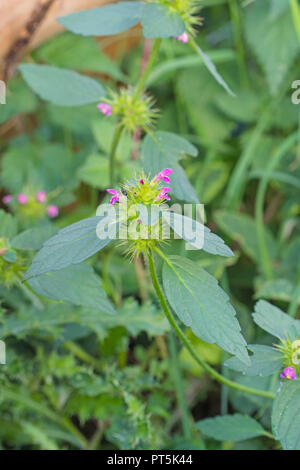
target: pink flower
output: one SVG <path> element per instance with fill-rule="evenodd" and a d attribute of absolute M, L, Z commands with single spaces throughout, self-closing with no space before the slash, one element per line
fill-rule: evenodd
<path fill-rule="evenodd" d="M 46 192 L 44 191 L 41 191 L 37 192 L 35 197 L 37 202 L 41 203 L 45 203 L 47 198 L 46 197 Z"/>
<path fill-rule="evenodd" d="M 97 106 L 100 112 L 105 115 L 108 116 L 110 116 L 112 112 L 112 106 L 106 103 L 100 102 Z"/>
<path fill-rule="evenodd" d="M 187 43 L 189 41 L 189 37 L 187 33 L 185 32 L 183 33 L 179 36 L 175 36 L 174 39 L 178 40 L 183 43 Z"/>
<path fill-rule="evenodd" d="M 12 195 L 8 194 L 6 195 L 2 198 L 2 202 L 5 204 L 9 204 L 12 200 Z"/>
<path fill-rule="evenodd" d="M 163 180 L 164 181 L 167 183 L 171 182 L 170 181 L 169 175 L 173 172 L 173 170 L 168 168 L 166 168 L 157 174 L 154 180 L 155 181 Z"/>
<path fill-rule="evenodd" d="M 144 185 L 144 181 L 145 180 L 141 179 L 139 181 L 141 185 Z"/>
<path fill-rule="evenodd" d="M 286 367 L 280 375 L 281 378 L 285 378 L 293 380 L 296 380 L 297 378 L 297 376 L 295 372 L 294 367 L 290 366 L 291 367 Z"/>
<path fill-rule="evenodd" d="M 107 191 L 108 193 L 113 195 L 111 199 L 110 200 L 110 205 L 116 204 L 115 203 L 120 201 L 120 198 L 121 196 L 116 190 L 112 189 L 107 189 Z"/>
<path fill-rule="evenodd" d="M 20 204 L 22 205 L 26 205 L 28 201 L 28 200 L 27 196 L 23 193 L 21 193 L 17 195 L 17 199 Z"/>
<path fill-rule="evenodd" d="M 58 216 L 59 212 L 59 210 L 57 206 L 55 205 L 49 205 L 47 208 L 47 213 L 50 218 L 54 218 Z"/>
<path fill-rule="evenodd" d="M 166 187 L 162 189 L 159 193 L 156 199 L 157 200 L 165 199 L 169 201 L 170 199 L 170 198 L 167 193 L 171 190 L 170 189 L 169 187 Z"/>

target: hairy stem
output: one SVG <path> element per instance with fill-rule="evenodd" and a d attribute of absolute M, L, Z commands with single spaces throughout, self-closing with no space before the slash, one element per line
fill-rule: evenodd
<path fill-rule="evenodd" d="M 158 280 L 154 263 L 152 252 L 148 252 L 148 257 L 149 269 L 153 285 L 157 296 L 160 302 L 164 312 L 170 324 L 185 346 L 195 361 L 209 374 L 216 380 L 221 383 L 239 391 L 266 398 L 275 399 L 275 394 L 271 392 L 251 388 L 230 380 L 219 373 L 215 370 L 200 357 L 198 355 L 189 340 L 176 322 L 173 315 L 170 310 L 165 297 Z M 155 250 L 161 255 L 163 253 L 158 249 Z M 166 258 L 163 254 L 164 259 Z"/>
<path fill-rule="evenodd" d="M 248 81 L 247 72 L 245 52 L 243 41 L 242 32 L 241 17 L 237 0 L 229 0 L 229 6 L 230 12 L 233 31 L 235 47 L 237 52 L 238 65 L 239 69 L 239 73 L 241 82 L 244 86 L 248 87 L 249 83 Z"/>
<path fill-rule="evenodd" d="M 139 80 L 135 89 L 134 97 L 138 97 L 142 91 L 145 85 L 158 54 L 159 49 L 162 41 L 162 39 L 158 38 L 154 40 L 154 43 L 152 49 L 147 65 L 144 70 Z"/>
<path fill-rule="evenodd" d="M 171 331 L 169 335 L 169 346 L 170 356 L 171 374 L 173 381 L 175 389 L 178 405 L 181 412 L 183 434 L 185 439 L 190 439 L 192 435 L 191 420 L 187 403 L 185 396 L 184 384 L 178 358 L 178 354 L 176 342 L 174 333 Z"/>
<path fill-rule="evenodd" d="M 111 188 L 113 188 L 115 183 L 115 158 L 116 152 L 122 133 L 123 129 L 121 125 L 117 125 L 114 133 L 110 152 L 109 159 L 109 166 L 110 184 Z"/>

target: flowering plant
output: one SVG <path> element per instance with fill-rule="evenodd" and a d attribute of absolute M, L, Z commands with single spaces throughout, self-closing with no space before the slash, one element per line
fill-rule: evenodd
<path fill-rule="evenodd" d="M 108 446 L 137 449 L 164 448 L 169 446 L 182 447 L 227 446 L 234 446 L 233 442 L 260 437 L 259 445 L 266 448 L 299 449 L 300 429 L 297 422 L 300 388 L 300 321 L 297 317 L 299 300 L 297 217 L 297 196 L 290 190 L 278 241 L 265 226 L 267 220 L 276 218 L 282 198 L 266 192 L 270 178 L 277 180 L 272 191 L 285 184 L 298 189 L 298 179 L 274 168 L 285 159 L 297 170 L 298 132 L 287 132 L 299 124 L 293 113 L 282 129 L 283 143 L 279 144 L 278 122 L 282 120 L 271 107 L 261 114 L 265 102 L 249 79 L 242 40 L 241 25 L 242 9 L 235 0 L 229 0 L 236 52 L 218 49 L 208 56 L 201 48 L 204 20 L 197 0 L 157 0 L 149 1 L 126 1 L 74 13 L 57 19 L 68 31 L 49 45 L 45 44 L 19 69 L 27 85 L 47 104 L 41 104 L 23 83 L 19 103 L 21 114 L 26 101 L 29 118 L 19 128 L 30 129 L 27 135 L 12 140 L 3 159 L 3 209 L 0 213 L 0 275 L 4 300 L 0 310 L 0 332 L 10 354 L 3 378 L 3 422 L 9 417 L 18 423 L 18 442 L 46 447 L 102 448 Z M 145 39 L 139 71 L 136 67 L 138 50 L 118 66 L 100 53 L 92 36 L 112 37 L 138 25 Z M 257 37 L 268 37 L 270 46 L 275 40 L 274 18 L 285 18 L 291 46 L 296 39 L 284 6 L 270 9 L 256 1 L 249 6 L 245 31 L 257 28 Z M 281 42 L 266 59 L 266 74 L 278 80 L 286 68 Z M 282 304 L 289 302 L 287 312 L 265 300 L 258 300 L 251 318 L 252 295 Z M 211 45 L 228 35 L 225 27 L 210 33 Z M 247 39 L 255 57 L 262 54 L 253 34 Z M 209 406 L 198 406 L 196 398 L 205 394 Z M 282 244 L 296 233 L 286 251 Z M 221 210 L 210 210 L 216 199 Z M 206 417 L 210 409 L 221 416 Z M 10 446 L 9 429 L 3 439 Z M 267 33 L 262 18 L 271 26 Z M 215 403 L 219 391 L 220 407 Z M 229 406 L 238 413 L 229 414 Z"/>

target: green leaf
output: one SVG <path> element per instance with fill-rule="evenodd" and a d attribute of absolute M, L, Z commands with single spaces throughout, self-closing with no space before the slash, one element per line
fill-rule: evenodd
<path fill-rule="evenodd" d="M 235 311 L 232 305 L 230 304 L 228 295 L 220 288 L 216 279 L 195 263 L 190 260 L 175 256 L 170 256 L 170 265 L 164 262 L 163 271 L 163 285 L 169 302 L 172 307 L 182 322 L 191 328 L 195 335 L 201 339 L 209 343 L 215 343 L 228 352 L 236 356 L 247 365 L 250 365 L 246 347 L 246 343 L 240 331 L 240 326 L 235 316 Z"/>
<path fill-rule="evenodd" d="M 106 189 L 109 185 L 109 180 L 108 159 L 100 155 L 96 154 L 91 154 L 87 159 L 83 166 L 79 168 L 77 174 L 79 179 L 93 187 L 101 189 Z"/>
<path fill-rule="evenodd" d="M 202 249 L 207 252 L 215 255 L 228 256 L 230 257 L 234 255 L 230 248 L 228 247 L 220 237 L 210 231 L 210 229 L 197 221 L 190 218 L 174 212 L 163 212 L 163 218 L 179 237 L 188 242 L 191 247 L 198 249 Z"/>
<path fill-rule="evenodd" d="M 15 236 L 15 235 L 17 231 L 17 222 L 15 218 L 10 214 L 1 209 L 0 210 L 0 237 L 4 237 L 9 239 Z"/>
<path fill-rule="evenodd" d="M 272 415 L 272 429 L 275 439 L 280 440 L 282 446 L 284 450 L 300 450 L 300 428 L 299 424 L 300 414 L 300 380 L 293 381 L 291 380 L 283 383 L 278 391 L 278 392 L 273 404 Z"/>
<path fill-rule="evenodd" d="M 45 100 L 61 106 L 79 106 L 99 101 L 105 94 L 105 90 L 99 82 L 91 78 L 70 70 L 45 65 L 21 64 L 19 68 L 26 82 L 41 98 Z"/>
<path fill-rule="evenodd" d="M 182 18 L 177 14 L 173 12 L 166 6 L 156 3 L 149 3 L 142 6 L 141 24 L 142 22 L 144 36 L 147 38 L 165 38 L 177 36 L 181 35 L 185 29 L 185 24 Z"/>
<path fill-rule="evenodd" d="M 42 248 L 35 257 L 31 265 L 25 274 L 24 279 L 28 279 L 32 277 L 52 271 L 60 270 L 72 264 L 76 264 L 80 263 L 91 256 L 95 253 L 103 248 L 113 239 L 116 229 L 116 219 L 110 216 L 97 216 L 81 220 L 61 230 L 55 235 L 45 242 Z M 96 233 L 98 224 L 102 225 L 101 233 Z M 100 239 L 98 235 L 104 236 Z"/>
<path fill-rule="evenodd" d="M 158 131 L 154 133 L 154 138 L 148 134 L 144 139 L 142 144 L 141 153 L 144 160 L 143 165 L 145 171 L 153 176 L 166 167 L 173 169 L 170 182 L 171 192 L 177 199 L 189 202 L 199 203 L 198 198 L 182 167 L 178 164 L 178 160 L 184 157 L 185 153 L 196 157 L 198 153 L 196 148 L 185 139 L 183 137 L 167 132 Z"/>
<path fill-rule="evenodd" d="M 156 309 L 150 302 L 146 302 L 140 305 L 134 299 L 128 298 L 118 310 L 118 317 L 112 317 L 108 320 L 111 327 L 116 326 L 124 326 L 132 336 L 136 336 L 142 331 L 146 332 L 150 336 L 162 335 L 163 334 L 170 329 L 169 323 L 161 312 L 156 310 Z"/>
<path fill-rule="evenodd" d="M 62 67 L 79 71 L 93 71 L 108 75 L 113 78 L 126 82 L 127 78 L 121 71 L 117 63 L 113 62 L 110 58 L 101 51 L 96 39 L 89 37 L 77 36 L 68 32 L 66 32 L 51 39 L 38 48 L 34 53 L 37 62 L 41 62 L 58 67 Z"/>
<path fill-rule="evenodd" d="M 54 300 L 60 301 L 62 300 L 76 305 L 99 309 L 103 312 L 111 314 L 116 313 L 112 305 L 108 299 L 105 292 L 102 288 L 100 278 L 94 272 L 93 267 L 83 263 L 72 266 L 69 266 L 61 270 L 47 273 L 31 278 L 28 282 L 32 289 L 42 296 Z"/>
<path fill-rule="evenodd" d="M 289 9 L 279 15 L 270 15 L 269 2 L 256 2 L 248 7 L 245 19 L 245 24 L 246 38 L 263 69 L 272 94 L 276 94 L 294 60 L 299 52 L 299 42 L 295 31 L 291 14 Z"/>
<path fill-rule="evenodd" d="M 234 357 L 227 360 L 224 365 L 229 367 L 229 368 L 243 373 L 248 376 L 268 376 L 278 371 L 279 372 L 281 368 L 283 360 L 282 354 L 277 350 L 271 347 L 262 345 L 249 345 L 248 349 L 252 351 L 254 354 L 250 356 L 251 366 L 247 367 L 238 359 Z"/>
<path fill-rule="evenodd" d="M 20 233 L 13 238 L 10 243 L 13 248 L 25 250 L 39 250 L 49 237 L 53 235 L 57 232 L 57 228 L 52 225 L 48 224 L 44 226 L 32 228 Z"/>
<path fill-rule="evenodd" d="M 200 48 L 201 47 L 194 42 L 193 43 L 195 49 L 202 59 L 206 67 L 210 73 L 215 79 L 227 92 L 229 94 L 234 97 L 236 96 L 227 84 L 223 78 L 218 71 L 215 65 L 212 61 L 210 57 Z"/>
<path fill-rule="evenodd" d="M 255 221 L 249 216 L 245 214 L 226 212 L 228 211 L 220 211 L 214 214 L 217 223 L 226 234 L 240 243 L 243 250 L 249 257 L 255 261 L 260 262 L 260 258 Z M 276 257 L 277 250 L 277 246 L 271 233 L 265 227 L 265 234 L 268 250 L 272 258 Z"/>
<path fill-rule="evenodd" d="M 219 416 L 202 420 L 196 423 L 196 428 L 204 434 L 216 440 L 225 441 L 241 441 L 266 434 L 266 432 L 260 424 L 252 418 L 246 415 L 235 414 L 233 415 L 229 415 Z"/>
<path fill-rule="evenodd" d="M 255 294 L 255 298 L 261 298 L 278 300 L 288 302 L 291 300 L 294 291 L 294 287 L 293 283 L 286 279 L 273 279 L 275 280 L 266 281 L 258 290 Z"/>
<path fill-rule="evenodd" d="M 253 318 L 255 323 L 270 334 L 279 338 L 286 338 L 293 327 L 297 331 L 300 337 L 300 320 L 296 320 L 292 318 L 283 312 L 277 307 L 264 300 L 261 300 L 256 303 L 255 307 L 255 311 L 253 314 Z"/>
<path fill-rule="evenodd" d="M 141 21 L 143 28 L 144 36 L 148 38 L 165 38 L 179 35 L 183 33 L 185 28 L 184 21 L 167 7 L 156 3 L 150 3 L 144 4 L 140 2 L 121 2 L 114 5 L 110 5 L 94 9 L 77 12 L 58 19 L 61 24 L 74 33 L 86 36 L 96 36 L 111 35 L 120 33 L 134 26 Z"/>
<path fill-rule="evenodd" d="M 20 77 L 17 77 L 12 80 L 8 82 L 7 96 L 9 97 L 5 106 L 0 106 L 0 124 L 2 124 L 20 113 L 28 113 L 33 112 L 36 108 L 38 104 L 38 100 L 32 92 Z"/>
<path fill-rule="evenodd" d="M 143 5 L 139 2 L 120 2 L 113 5 L 109 5 L 102 7 L 76 12 L 66 16 L 58 18 L 58 21 L 69 30 L 74 33 L 86 36 L 98 36 L 111 35 L 123 32 L 140 22 Z"/>

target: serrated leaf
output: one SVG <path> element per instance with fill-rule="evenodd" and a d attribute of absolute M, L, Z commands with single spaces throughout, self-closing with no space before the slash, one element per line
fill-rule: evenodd
<path fill-rule="evenodd" d="M 247 8 L 245 23 L 246 38 L 263 69 L 272 94 L 276 93 L 283 82 L 291 65 L 299 52 L 299 42 L 295 31 L 291 14 L 289 9 L 279 15 L 270 15 L 269 2 L 256 2 Z"/>
<path fill-rule="evenodd" d="M 142 3 L 138 2 L 120 2 L 113 5 L 109 5 L 89 10 L 84 10 L 62 17 L 58 18 L 58 21 L 69 30 L 74 33 L 86 36 L 99 36 L 116 34 L 125 31 L 139 22 L 141 18 L 142 7 Z"/>
<path fill-rule="evenodd" d="M 185 24 L 181 17 L 175 13 L 170 11 L 170 10 L 167 6 L 156 3 L 149 3 L 142 6 L 141 21 L 145 38 L 165 38 L 177 36 L 181 35 L 185 29 Z"/>
<path fill-rule="evenodd" d="M 95 253 L 103 248 L 113 239 L 116 229 L 116 220 L 108 216 L 97 216 L 81 220 L 61 230 L 55 235 L 45 242 L 42 248 L 35 257 L 31 265 L 25 274 L 24 280 L 52 271 L 56 271 L 64 268 L 72 264 L 76 264 L 80 263 L 91 256 Z M 103 238 L 99 238 L 96 232 L 98 224 L 102 224 L 102 232 Z"/>
<path fill-rule="evenodd" d="M 246 348 L 246 343 L 241 333 L 239 324 L 236 318 L 234 307 L 230 304 L 228 295 L 220 288 L 216 279 L 195 263 L 190 260 L 175 256 L 170 256 L 170 265 L 165 262 L 163 268 L 163 285 L 169 302 L 172 307 L 182 322 L 191 328 L 195 335 L 201 339 L 209 343 L 215 343 L 230 353 L 237 356 L 242 361 L 246 364 L 251 365 L 249 359 Z"/>
<path fill-rule="evenodd" d="M 34 291 L 43 297 L 58 301 L 62 300 L 71 303 L 75 305 L 99 309 L 103 312 L 110 314 L 115 314 L 116 312 L 102 287 L 100 279 L 94 272 L 92 267 L 84 263 L 66 267 L 62 270 L 46 273 L 29 279 L 28 283 Z"/>
<path fill-rule="evenodd" d="M 272 414 L 272 429 L 275 439 L 280 440 L 282 446 L 284 450 L 300 450 L 300 428 L 299 424 L 300 418 L 300 380 L 293 381 L 291 380 L 283 383 L 278 390 L 277 395 L 273 403 Z"/>
<path fill-rule="evenodd" d="M 173 169 L 170 182 L 171 192 L 176 198 L 189 202 L 199 203 L 198 198 L 182 167 L 178 164 L 178 160 L 182 158 L 187 154 L 194 156 L 197 156 L 198 152 L 196 148 L 185 139 L 183 137 L 167 132 L 158 131 L 154 133 L 153 137 L 148 134 L 144 139 L 142 145 L 141 152 L 143 160 L 143 166 L 145 171 L 153 176 L 166 167 Z"/>
<path fill-rule="evenodd" d="M 253 314 L 253 318 L 255 323 L 270 334 L 279 338 L 286 338 L 288 335 L 291 328 L 295 328 L 300 337 L 300 320 L 296 320 L 286 314 L 281 310 L 277 307 L 264 300 L 261 300 L 256 303 L 255 307 L 255 311 Z"/>
<path fill-rule="evenodd" d="M 283 357 L 281 353 L 277 350 L 271 347 L 262 345 L 249 345 L 248 349 L 252 351 L 254 354 L 250 356 L 251 363 L 250 367 L 246 367 L 240 360 L 234 357 L 227 360 L 227 361 L 223 364 L 233 370 L 241 372 L 248 376 L 267 376 L 271 375 L 277 371 L 279 372 L 282 366 L 283 361 Z"/>
<path fill-rule="evenodd" d="M 45 100 L 61 106 L 79 106 L 99 101 L 105 95 L 105 91 L 102 85 L 96 80 L 73 71 L 66 69 L 59 68 L 46 65 L 28 64 L 21 64 L 19 68 L 26 82 L 40 97 Z"/>
<path fill-rule="evenodd" d="M 230 257 L 234 255 L 230 248 L 228 247 L 220 237 L 210 231 L 210 229 L 197 221 L 190 218 L 174 212 L 163 212 L 163 218 L 176 234 L 185 240 L 192 247 L 196 249 L 202 249 L 207 252 L 215 255 L 228 256 Z"/>
<path fill-rule="evenodd" d="M 204 434 L 216 440 L 225 441 L 241 441 L 266 434 L 266 432 L 260 424 L 252 418 L 246 415 L 235 414 L 233 415 L 227 415 L 210 418 L 199 421 L 195 425 L 198 430 Z"/>

